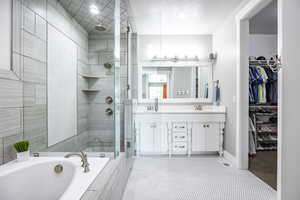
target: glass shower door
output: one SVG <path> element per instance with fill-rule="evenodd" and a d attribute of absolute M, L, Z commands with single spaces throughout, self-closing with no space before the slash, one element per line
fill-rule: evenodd
<path fill-rule="evenodd" d="M 120 119 L 121 107 L 121 102 L 120 75 L 120 66 L 121 68 L 120 59 L 120 50 L 121 36 L 120 7 L 120 0 L 115 0 L 114 19 L 114 149 L 115 157 L 119 156 L 120 151 L 121 141 L 120 125 L 121 121 Z"/>

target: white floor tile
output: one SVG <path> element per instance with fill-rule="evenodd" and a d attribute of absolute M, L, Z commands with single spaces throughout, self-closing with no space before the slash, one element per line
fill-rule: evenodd
<path fill-rule="evenodd" d="M 276 191 L 260 180 L 247 170 L 240 170 L 222 165 L 218 158 L 203 157 L 205 158 L 137 158 L 136 160 L 124 194 L 123 200 L 276 200 Z"/>

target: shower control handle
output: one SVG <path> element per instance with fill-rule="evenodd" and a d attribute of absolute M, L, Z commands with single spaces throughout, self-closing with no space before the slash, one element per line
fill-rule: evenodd
<path fill-rule="evenodd" d="M 107 108 L 105 111 L 106 115 L 109 116 L 113 115 L 113 110 L 111 108 Z"/>
<path fill-rule="evenodd" d="M 105 102 L 108 104 L 112 104 L 113 102 L 113 98 L 110 96 L 109 96 L 105 98 Z"/>

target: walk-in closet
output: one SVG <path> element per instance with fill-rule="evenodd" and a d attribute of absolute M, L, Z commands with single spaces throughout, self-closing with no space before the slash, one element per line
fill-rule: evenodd
<path fill-rule="evenodd" d="M 277 168 L 278 124 L 278 66 L 277 45 L 278 41 L 277 30 L 277 1 L 275 0 L 250 20 L 249 27 L 250 34 L 249 43 L 250 52 L 249 61 L 249 89 L 249 170 L 259 178 L 275 189 L 277 185 Z"/>

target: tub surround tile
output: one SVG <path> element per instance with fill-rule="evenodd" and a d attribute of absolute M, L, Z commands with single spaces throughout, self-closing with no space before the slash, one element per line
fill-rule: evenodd
<path fill-rule="evenodd" d="M 23 106 L 22 87 L 22 82 L 18 81 L 4 79 L 0 79 L 0 108 L 7 107 L 21 107 Z"/>
<path fill-rule="evenodd" d="M 23 7 L 23 28 L 27 31 L 33 34 L 35 33 L 35 13 L 31 10 L 28 8 L 24 6 Z"/>
<path fill-rule="evenodd" d="M 36 60 L 32 59 L 28 57 L 24 57 L 24 81 L 27 82 L 37 83 L 42 84 L 46 84 L 46 72 L 47 70 L 46 63 L 40 62 Z"/>
<path fill-rule="evenodd" d="M 13 51 L 19 53 L 21 53 L 22 48 L 21 47 L 21 40 L 22 20 L 23 16 L 22 11 L 21 1 L 17 0 L 13 0 L 13 11 L 14 15 L 13 16 L 13 31 L 12 35 L 13 41 Z"/>
<path fill-rule="evenodd" d="M 46 62 L 46 42 L 42 40 L 34 35 L 26 31 L 23 31 L 23 52 L 25 56 L 32 58 L 41 62 Z"/>
<path fill-rule="evenodd" d="M 46 6 L 47 0 L 23 0 L 23 4 L 30 9 L 45 19 L 46 19 Z"/>
<path fill-rule="evenodd" d="M 46 105 L 47 103 L 47 90 L 46 85 L 35 85 L 35 104 L 38 105 Z"/>
<path fill-rule="evenodd" d="M 17 76 L 19 80 L 22 80 L 23 78 L 23 58 L 20 54 L 16 53 L 13 53 L 12 65 L 12 69 L 13 71 Z"/>
<path fill-rule="evenodd" d="M 26 107 L 38 105 L 46 105 L 47 101 L 47 90 L 45 85 L 41 85 L 28 83 L 24 83 L 24 106 Z"/>
<path fill-rule="evenodd" d="M 20 108 L 0 108 L 0 137 L 5 137 L 22 133 L 22 109 Z"/>
<path fill-rule="evenodd" d="M 33 138 L 41 135 L 45 135 L 45 134 L 47 131 L 47 107 L 43 105 L 39 106 L 27 107 L 24 108 L 24 138 L 29 139 L 29 138 Z"/>
<path fill-rule="evenodd" d="M 46 22 L 43 18 L 38 15 L 36 15 L 35 18 L 35 32 L 36 36 L 45 41 L 46 40 L 47 30 L 47 26 Z"/>
<path fill-rule="evenodd" d="M 47 146 L 47 134 L 45 131 L 42 135 L 38 135 L 38 136 L 32 138 L 28 138 L 28 140 L 24 135 L 24 139 L 29 141 L 30 145 L 30 150 L 32 153 L 37 152 L 42 150 L 46 150 Z"/>
<path fill-rule="evenodd" d="M 16 134 L 18 135 L 14 135 L 6 137 L 3 138 L 3 142 L 4 152 L 3 159 L 5 163 L 10 161 L 16 159 L 16 152 L 13 146 L 13 144 L 19 141 L 23 140 L 23 134 Z"/>

